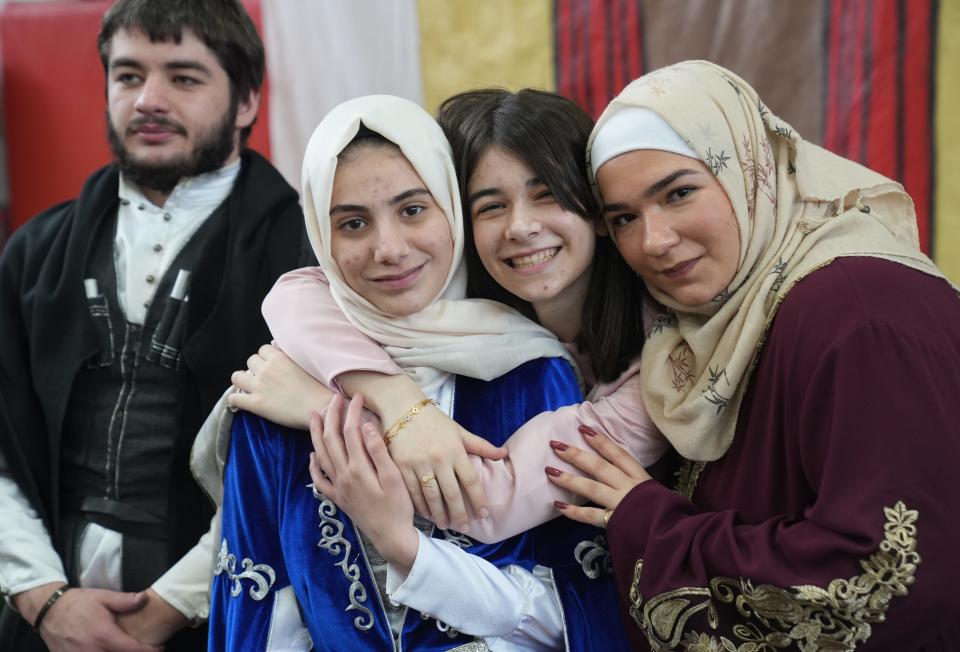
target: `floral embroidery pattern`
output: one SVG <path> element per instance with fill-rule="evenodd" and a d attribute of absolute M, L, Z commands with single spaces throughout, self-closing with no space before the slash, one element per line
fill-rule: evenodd
<path fill-rule="evenodd" d="M 770 275 L 775 276 L 775 280 L 771 286 L 769 292 L 776 293 L 781 287 L 785 279 L 785 274 L 784 274 L 787 264 L 781 257 L 771 270 Z"/>
<path fill-rule="evenodd" d="M 728 168 L 727 163 L 732 159 L 722 150 L 715 153 L 711 148 L 708 148 L 706 153 L 705 162 L 716 177 L 724 170 Z"/>
<path fill-rule="evenodd" d="M 219 552 L 217 566 L 214 572 L 215 577 L 225 573 L 227 577 L 234 585 L 231 590 L 231 597 L 238 597 L 242 590 L 241 580 L 249 580 L 253 582 L 248 591 L 251 598 L 257 601 L 264 600 L 276 579 L 275 571 L 267 564 L 256 564 L 249 558 L 245 558 L 240 562 L 244 570 L 240 574 L 236 572 L 237 557 L 229 552 L 227 540 L 223 538 Z"/>
<path fill-rule="evenodd" d="M 357 610 L 362 612 L 354 618 L 353 623 L 358 630 L 366 631 L 372 628 L 374 624 L 374 616 L 372 611 L 364 605 L 367 599 L 367 592 L 360 579 L 360 569 L 357 563 L 348 563 L 351 557 L 352 545 L 348 540 L 343 537 L 344 525 L 339 519 L 334 518 L 338 512 L 336 505 L 331 501 L 324 497 L 318 509 L 321 522 L 320 526 L 321 538 L 317 545 L 335 557 L 342 557 L 335 565 L 339 567 L 350 584 L 348 588 L 348 597 L 350 604 L 345 611 Z"/>
<path fill-rule="evenodd" d="M 669 362 L 672 368 L 673 377 L 672 386 L 676 391 L 682 391 L 692 380 L 694 376 L 690 362 L 690 358 L 693 354 L 692 350 L 686 342 L 682 342 L 668 357 Z"/>
<path fill-rule="evenodd" d="M 654 320 L 647 335 L 647 339 L 653 335 L 661 333 L 664 328 L 675 326 L 678 322 L 676 315 L 672 312 L 668 312 L 657 316 Z"/>
<path fill-rule="evenodd" d="M 732 295 L 732 293 L 729 288 L 726 288 L 710 300 L 714 303 L 723 303 L 729 300 Z"/>
<path fill-rule="evenodd" d="M 690 460 L 684 459 L 680 467 L 673 473 L 677 480 L 675 491 L 688 499 L 692 499 L 693 493 L 696 487 L 701 473 L 705 467 L 706 463 L 701 461 L 695 462 Z"/>
<path fill-rule="evenodd" d="M 752 187 L 748 189 L 747 196 L 748 214 L 753 217 L 756 199 L 758 195 L 766 198 L 772 206 L 776 204 L 776 197 L 774 187 L 775 176 L 776 176 L 772 153 L 768 142 L 764 142 L 762 148 L 762 160 L 757 160 L 748 136 L 744 134 L 743 141 L 744 156 L 740 166 L 748 179 L 752 181 Z"/>
<path fill-rule="evenodd" d="M 758 96 L 757 103 L 757 108 L 760 115 L 761 119 L 766 120 L 769 114 L 769 112 Z"/>
<path fill-rule="evenodd" d="M 639 83 L 641 85 L 647 87 L 652 93 L 658 97 L 662 97 L 667 94 L 666 85 L 666 81 L 662 75 L 649 75 Z"/>
<path fill-rule="evenodd" d="M 893 598 L 906 596 L 921 560 L 917 551 L 917 510 L 908 510 L 901 500 L 892 507 L 885 507 L 884 538 L 875 553 L 861 563 L 864 573 L 847 579 L 834 579 L 825 589 L 811 584 L 785 589 L 771 585 L 754 585 L 749 580 L 718 577 L 710 581 L 710 586 L 683 588 L 661 594 L 644 604 L 639 589 L 642 560 L 635 564 L 633 580 L 629 594 L 631 616 L 644 632 L 653 649 L 680 649 L 690 652 L 757 652 L 791 648 L 806 652 L 828 649 L 850 651 L 871 637 L 871 624 L 882 622 Z M 730 628 L 732 637 L 685 630 L 694 615 L 704 613 L 709 629 L 717 630 L 721 623 L 719 608 L 725 604 L 735 607 L 739 621 Z"/>
<path fill-rule="evenodd" d="M 730 384 L 724 368 L 709 368 L 709 379 L 706 387 L 702 392 L 707 401 L 717 406 L 717 414 L 729 403 L 730 398 L 722 395 L 717 388 L 718 383 L 723 380 L 729 388 Z"/>
<path fill-rule="evenodd" d="M 577 544 L 574 550 L 574 557 L 579 562 L 584 573 L 589 579 L 598 579 L 603 573 L 610 574 L 613 569 L 611 557 L 606 547 L 607 543 L 604 535 L 598 535 L 591 541 L 583 541 Z"/>
<path fill-rule="evenodd" d="M 775 128 L 775 133 L 779 136 L 788 139 L 792 138 L 793 134 L 791 129 L 782 125 L 777 125 Z"/>

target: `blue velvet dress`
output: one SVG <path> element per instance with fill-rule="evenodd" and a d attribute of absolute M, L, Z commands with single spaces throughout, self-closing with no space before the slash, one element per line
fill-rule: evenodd
<path fill-rule="evenodd" d="M 213 582 L 209 641 L 211 650 L 265 650 L 277 591 L 292 585 L 300 611 L 317 651 L 384 651 L 398 649 L 357 531 L 351 520 L 330 501 L 317 502 L 309 488 L 308 455 L 313 450 L 309 437 L 246 413 L 238 413 L 233 424 L 228 462 L 225 470 L 222 530 L 218 568 Z M 566 649 L 589 652 L 628 649 L 611 575 L 602 562 L 602 531 L 560 518 L 494 545 L 468 541 L 465 550 L 501 567 L 515 563 L 531 571 L 536 564 L 551 568 L 563 614 Z M 462 426 L 498 445 L 534 415 L 582 400 L 575 378 L 566 360 L 554 358 L 533 360 L 490 382 L 457 376 L 453 416 Z M 409 608 L 404 619 L 399 649 L 434 651 L 455 649 L 475 639 Z"/>

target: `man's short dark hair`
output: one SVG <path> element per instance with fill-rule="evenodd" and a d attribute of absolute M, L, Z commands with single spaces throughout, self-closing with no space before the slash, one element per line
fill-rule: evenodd
<path fill-rule="evenodd" d="M 104 70 L 108 72 L 110 41 L 117 31 L 141 30 L 154 42 L 172 41 L 180 44 L 184 29 L 190 29 L 215 55 L 230 79 L 233 103 L 247 98 L 252 91 L 259 91 L 263 81 L 265 64 L 263 44 L 250 17 L 238 0 L 117 0 L 104 14 L 97 44 Z M 249 126 L 240 133 L 244 142 L 250 131 Z"/>

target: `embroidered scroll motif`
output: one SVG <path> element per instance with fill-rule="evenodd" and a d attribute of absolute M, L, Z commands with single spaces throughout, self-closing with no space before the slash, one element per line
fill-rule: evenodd
<path fill-rule="evenodd" d="M 674 475 L 677 479 L 675 490 L 678 493 L 691 500 L 699 479 L 699 477 L 706 464 L 705 462 L 694 462 L 690 460 L 684 459 L 679 469 L 674 472 Z"/>
<path fill-rule="evenodd" d="M 354 626 L 361 631 L 368 631 L 373 627 L 375 621 L 373 612 L 365 605 L 368 596 L 366 589 L 360 580 L 360 569 L 357 563 L 348 563 L 351 556 L 352 544 L 343 537 L 344 525 L 339 519 L 335 518 L 338 512 L 336 505 L 325 497 L 321 502 L 318 511 L 321 521 L 320 528 L 321 538 L 317 545 L 335 557 L 341 557 L 334 565 L 339 567 L 350 584 L 348 588 L 348 598 L 350 603 L 344 611 L 356 610 L 360 612 L 353 620 Z"/>
<path fill-rule="evenodd" d="M 447 529 L 442 530 L 444 540 L 452 543 L 462 549 L 471 547 L 477 544 L 475 541 L 466 535 Z"/>
<path fill-rule="evenodd" d="M 591 579 L 597 579 L 604 573 L 611 574 L 613 569 L 612 562 L 608 549 L 606 548 L 607 542 L 603 535 L 598 535 L 591 541 L 583 541 L 577 544 L 574 550 L 574 557 L 580 564 L 585 575 Z"/>
<path fill-rule="evenodd" d="M 871 624 L 882 622 L 892 599 L 906 595 L 921 561 L 916 549 L 918 511 L 907 509 L 901 500 L 892 507 L 885 507 L 884 538 L 877 551 L 861 563 L 864 573 L 847 579 L 835 579 L 825 588 L 812 585 L 800 585 L 785 589 L 770 585 L 753 585 L 749 580 L 718 577 L 711 580 L 709 588 L 699 587 L 683 588 L 657 595 L 644 605 L 639 589 L 642 561 L 636 563 L 631 587 L 629 613 L 646 635 L 654 650 L 680 648 L 689 652 L 713 651 L 756 652 L 790 648 L 808 652 L 825 649 L 851 651 L 871 636 Z M 686 630 L 687 623 L 696 613 L 705 612 L 708 626 L 715 631 L 720 625 L 718 608 L 722 605 L 734 605 L 742 620 L 731 628 L 733 638 Z"/>
<path fill-rule="evenodd" d="M 251 580 L 254 584 L 249 587 L 249 596 L 258 602 L 264 599 L 275 582 L 276 578 L 275 571 L 267 564 L 256 564 L 249 558 L 245 558 L 240 562 L 244 570 L 236 574 L 236 567 L 237 559 L 235 555 L 229 553 L 227 541 L 224 537 L 218 556 L 218 562 L 214 573 L 215 577 L 225 573 L 229 580 L 233 582 L 231 590 L 231 597 L 238 597 L 242 590 L 241 580 Z"/>
<path fill-rule="evenodd" d="M 430 615 L 420 612 L 420 616 L 422 620 L 428 620 L 432 619 L 435 621 L 435 625 L 438 630 L 446 634 L 448 638 L 456 638 L 460 632 L 449 625 Z"/>

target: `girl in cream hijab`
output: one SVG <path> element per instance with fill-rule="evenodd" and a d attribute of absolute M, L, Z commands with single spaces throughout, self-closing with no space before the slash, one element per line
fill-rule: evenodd
<path fill-rule="evenodd" d="M 400 475 L 387 454 L 385 442 L 428 407 L 429 401 L 418 402 L 383 437 L 373 428 L 359 429 L 362 396 L 350 401 L 342 434 L 343 400 L 334 398 L 322 423 L 316 414 L 311 421 L 312 440 L 247 413 L 238 413 L 233 423 L 224 480 L 219 562 L 212 590 L 211 649 L 271 649 L 276 645 L 324 650 L 391 650 L 396 648 L 445 650 L 616 649 L 622 642 L 610 577 L 585 578 L 574 552 L 578 543 L 596 537 L 596 530 L 569 523 L 538 536 L 532 530 L 495 545 L 477 544 L 456 532 L 440 531 L 417 519 Z M 383 346 L 437 407 L 497 446 L 532 415 L 580 400 L 578 383 L 561 344 L 548 332 L 498 303 L 464 299 L 461 213 L 449 147 L 438 125 L 416 104 L 391 96 L 370 96 L 343 103 L 324 118 L 311 139 L 305 156 L 303 198 L 308 234 L 337 304 L 355 327 Z M 589 630 L 603 624 L 601 635 Z"/>
<path fill-rule="evenodd" d="M 919 249 L 913 204 L 899 184 L 805 141 L 736 75 L 708 62 L 690 61 L 656 71 L 633 82 L 608 106 L 594 130 L 588 155 L 609 228 L 625 260 L 642 277 L 660 309 L 642 353 L 643 396 L 654 422 L 686 460 L 674 491 L 654 481 L 606 438 L 593 438 L 593 453 L 572 449 L 556 454 L 595 475 L 591 482 L 563 474 L 553 480 L 598 503 L 602 508 L 565 508 L 571 519 L 596 523 L 609 518 L 609 541 L 622 598 L 636 626 L 630 630 L 637 649 L 851 649 L 864 643 L 871 649 L 957 649 L 960 633 L 952 616 L 960 607 L 955 587 L 960 580 L 952 544 L 960 534 L 955 516 L 960 500 L 954 474 L 960 459 L 960 402 L 960 300 L 955 289 Z"/>

